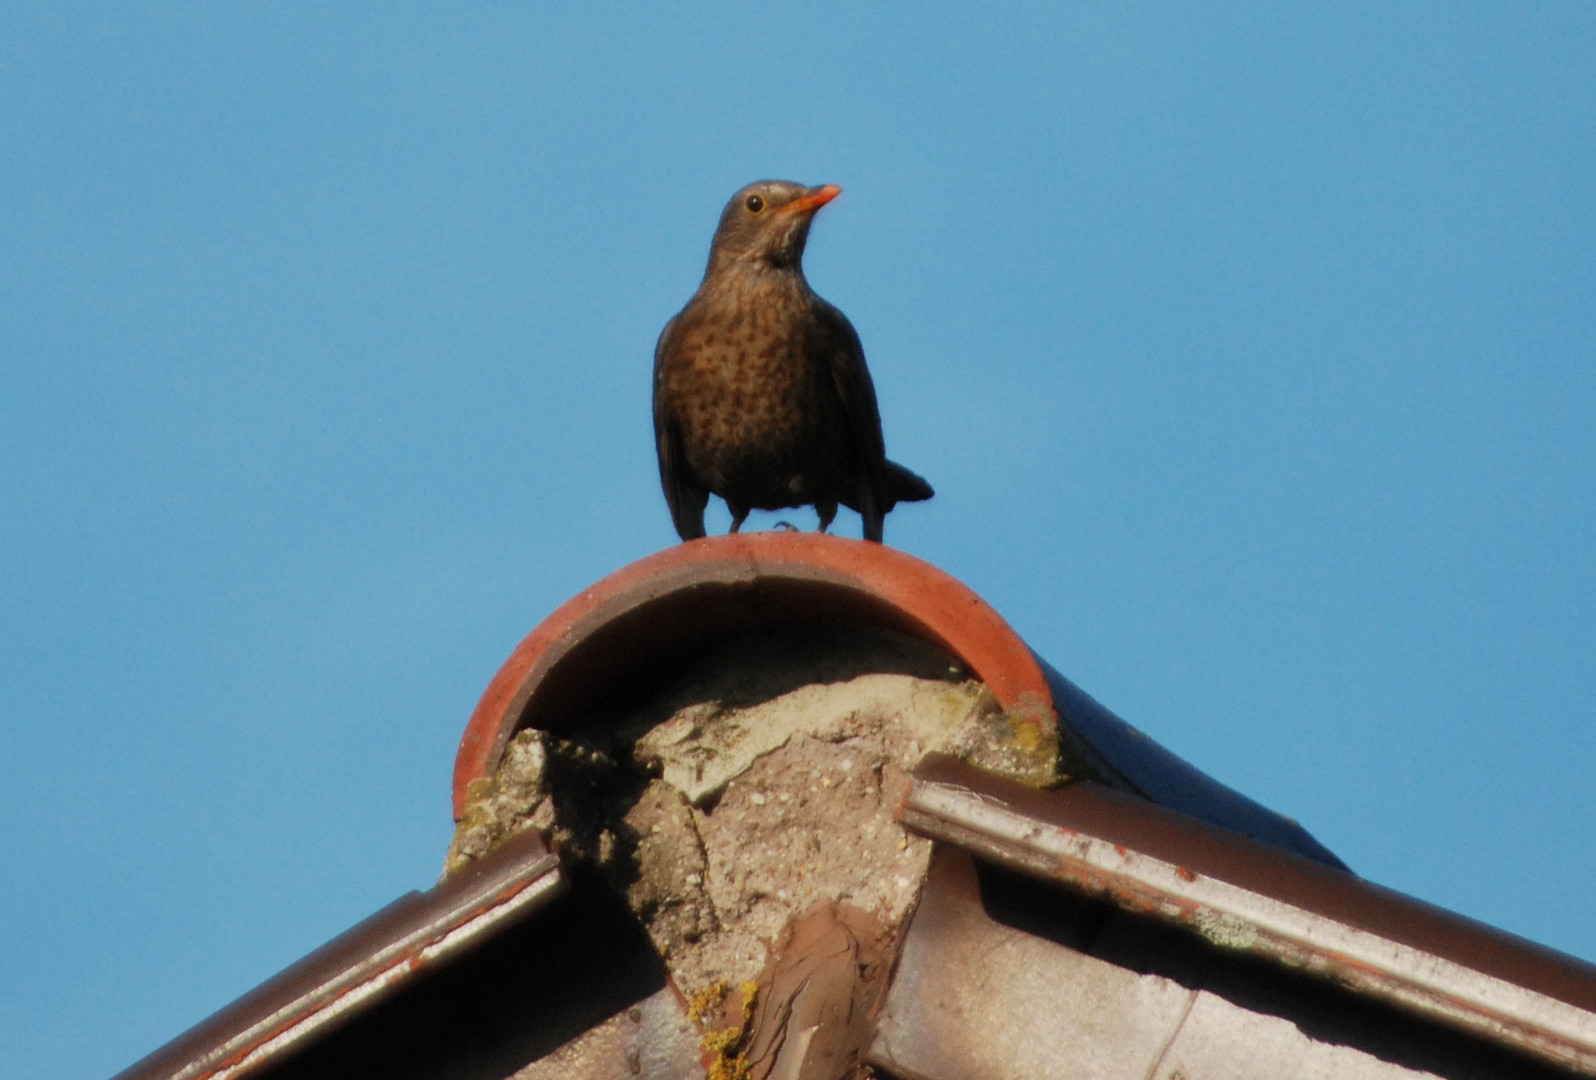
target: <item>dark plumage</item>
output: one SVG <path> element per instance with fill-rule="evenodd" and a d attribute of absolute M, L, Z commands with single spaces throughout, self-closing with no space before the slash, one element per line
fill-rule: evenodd
<path fill-rule="evenodd" d="M 865 539 L 881 541 L 883 516 L 898 502 L 929 499 L 934 491 L 921 477 L 886 459 L 877 402 L 859 338 L 844 314 L 812 292 L 802 272 L 801 259 L 814 213 L 841 191 L 833 185 L 811 188 L 784 181 L 759 181 L 740 190 L 725 207 L 712 243 L 708 267 L 697 292 L 663 330 L 655 349 L 654 421 L 661 480 L 676 528 L 683 540 L 704 536 L 703 513 L 711 492 L 726 500 L 736 533 L 750 511 L 814 505 L 825 531 L 841 503 L 861 514 Z"/>

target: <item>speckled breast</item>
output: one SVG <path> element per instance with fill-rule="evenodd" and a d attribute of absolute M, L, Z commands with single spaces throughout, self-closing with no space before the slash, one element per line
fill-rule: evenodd
<path fill-rule="evenodd" d="M 840 430 L 841 420 L 822 346 L 811 338 L 808 308 L 798 297 L 775 302 L 741 304 L 718 311 L 707 305 L 682 327 L 677 360 L 665 374 L 665 388 L 683 435 L 683 448 L 689 467 L 711 489 L 753 508 L 773 509 L 803 504 L 832 489 L 846 459 L 842 447 L 825 435 Z"/>

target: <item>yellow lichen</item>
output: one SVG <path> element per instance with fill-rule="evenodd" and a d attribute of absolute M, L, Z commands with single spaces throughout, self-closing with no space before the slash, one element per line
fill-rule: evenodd
<path fill-rule="evenodd" d="M 739 988 L 744 997 L 742 1005 L 742 1025 L 745 1030 L 752 1021 L 753 1012 L 758 990 L 757 983 L 751 979 L 740 984 Z"/>
<path fill-rule="evenodd" d="M 705 1057 L 709 1059 L 707 1080 L 752 1080 L 752 1067 L 745 1054 L 736 1051 L 752 1021 L 758 985 L 752 980 L 740 983 L 738 990 L 742 996 L 739 1024 L 727 1028 L 706 1030 L 701 1037 L 701 1047 Z M 724 981 L 718 981 L 691 996 L 688 1003 L 689 1018 L 702 1027 L 711 1022 L 728 997 L 728 987 Z"/>
<path fill-rule="evenodd" d="M 706 1074 L 706 1080 L 752 1080 L 752 1067 L 744 1055 L 740 1054 L 733 1058 L 717 1060 L 711 1065 Z"/>
<path fill-rule="evenodd" d="M 738 1027 L 732 1027 L 720 1030 L 706 1032 L 701 1038 L 701 1045 L 706 1052 L 721 1058 L 727 1057 L 735 1047 L 742 1034 L 742 1029 Z"/>
<path fill-rule="evenodd" d="M 1052 749 L 1051 741 L 1038 724 L 1010 714 L 1006 716 L 1011 726 L 1011 737 L 1015 746 L 1023 753 L 1034 754 Z"/>
<path fill-rule="evenodd" d="M 693 1023 L 702 1026 L 706 1019 L 724 1002 L 728 989 L 725 981 L 717 981 L 691 994 L 687 1003 L 688 1016 Z"/>

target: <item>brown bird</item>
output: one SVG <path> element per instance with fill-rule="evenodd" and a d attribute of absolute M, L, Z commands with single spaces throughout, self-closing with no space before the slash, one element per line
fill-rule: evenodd
<path fill-rule="evenodd" d="M 655 350 L 653 407 L 660 476 L 676 529 L 684 540 L 704 536 L 704 511 L 711 492 L 726 500 L 735 533 L 751 511 L 815 505 L 822 532 L 833 522 L 839 503 L 861 514 L 865 539 L 881 541 L 883 516 L 899 502 L 929 499 L 934 491 L 924 479 L 886 458 L 877 401 L 858 335 L 846 317 L 810 289 L 800 264 L 814 213 L 841 192 L 834 184 L 811 188 L 790 182 L 769 180 L 747 185 L 726 204 L 713 240 L 707 270 L 697 292 L 663 330 Z"/>

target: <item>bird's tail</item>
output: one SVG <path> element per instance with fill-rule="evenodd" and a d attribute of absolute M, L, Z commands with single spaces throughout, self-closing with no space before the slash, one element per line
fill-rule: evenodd
<path fill-rule="evenodd" d="M 933 497 L 934 491 L 930 484 L 916 473 L 890 460 L 885 463 L 886 497 L 883 512 L 890 510 L 897 502 L 910 502 L 927 500 Z"/>

